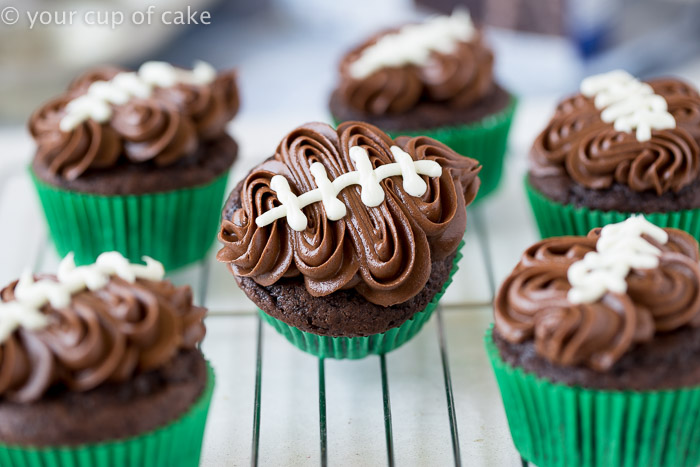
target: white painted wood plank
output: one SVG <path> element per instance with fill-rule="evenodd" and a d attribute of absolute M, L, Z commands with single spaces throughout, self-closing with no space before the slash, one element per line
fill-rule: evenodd
<path fill-rule="evenodd" d="M 483 336 L 491 321 L 492 312 L 490 307 L 484 307 L 469 313 L 462 313 L 454 311 L 445 311 L 443 315 L 451 374 L 462 456 L 463 465 L 497 467 L 519 465 L 519 457 L 512 443 L 499 391 L 483 345 Z"/>
<path fill-rule="evenodd" d="M 482 250 L 484 247 L 481 243 L 477 233 L 475 216 L 470 210 L 468 218 L 467 229 L 464 238 L 465 243 L 462 249 L 463 257 L 459 264 L 459 268 L 441 301 L 444 306 L 459 307 L 467 305 L 481 305 L 490 303 L 492 299 L 487 270 Z"/>
<path fill-rule="evenodd" d="M 38 203 L 38 199 L 29 176 L 26 172 L 22 171 L 18 174 L 9 178 L 0 187 L 0 217 L 1 221 L 0 236 L 0 259 L 0 288 L 19 276 L 26 268 L 33 269 L 39 255 L 42 240 L 45 236 L 45 229 L 43 215 Z"/>
<path fill-rule="evenodd" d="M 206 305 L 212 314 L 229 313 L 253 313 L 258 309 L 239 288 L 233 276 L 225 264 L 220 263 L 214 258 L 209 261 L 208 270 L 208 283 L 206 297 Z"/>
<path fill-rule="evenodd" d="M 496 289 L 516 264 L 524 250 L 533 243 L 539 240 L 539 236 L 525 191 L 523 182 L 527 169 L 527 156 L 531 145 L 538 133 L 550 118 L 554 108 L 554 99 L 523 99 L 513 125 L 513 132 L 505 165 L 504 178 L 497 192 L 487 198 L 479 208 L 484 214 L 489 246 L 489 253 L 493 267 Z"/>
<path fill-rule="evenodd" d="M 381 465 L 386 463 L 387 457 L 387 447 L 386 449 L 380 366 L 378 357 L 372 357 L 360 360 L 325 360 L 326 376 L 327 426 L 328 440 L 328 461 L 330 465 Z"/>
<path fill-rule="evenodd" d="M 208 418 L 201 462 L 201 466 L 238 466 L 250 464 L 252 432 L 255 377 L 255 359 L 257 324 L 257 318 L 253 316 L 241 316 L 231 317 L 211 316 L 206 319 L 207 333 L 202 346 L 204 354 L 215 369 L 216 383 L 213 399 Z"/>
<path fill-rule="evenodd" d="M 9 126 L 7 127 L 0 127 L 0 142 L 2 149 L 2 157 L 0 157 L 0 186 L 1 188 L 4 176 L 16 175 L 26 168 L 29 163 L 34 147 L 32 140 L 24 126 Z"/>
<path fill-rule="evenodd" d="M 451 441 L 450 429 L 437 336 L 436 321 L 434 315 L 418 335 L 402 347 L 386 355 L 388 370 L 392 410 L 396 464 L 403 466 L 454 465 Z"/>
<path fill-rule="evenodd" d="M 318 466 L 320 453 L 319 439 L 318 382 L 318 359 L 295 348 L 272 328 L 264 323 L 263 336 L 262 397 L 259 465 Z M 251 358 L 248 353 L 245 358 Z"/>

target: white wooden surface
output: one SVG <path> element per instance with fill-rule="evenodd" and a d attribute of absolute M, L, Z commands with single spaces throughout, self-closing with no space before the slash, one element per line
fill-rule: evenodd
<path fill-rule="evenodd" d="M 442 307 L 415 339 L 385 357 L 385 379 L 390 400 L 393 454 L 396 465 L 455 465 L 454 434 L 463 466 L 518 466 L 521 462 L 512 444 L 498 390 L 483 348 L 483 333 L 491 321 L 491 303 L 495 288 L 511 270 L 523 250 L 538 238 L 522 186 L 527 151 L 538 130 L 543 127 L 551 114 L 555 98 L 522 99 L 513 127 L 503 183 L 497 192 L 470 210 L 463 258 L 454 282 L 442 300 Z M 250 465 L 253 453 L 257 361 L 260 357 L 260 387 L 258 459 L 260 465 L 319 465 L 322 457 L 319 412 L 319 360 L 294 348 L 269 326 L 261 326 L 253 305 L 238 288 L 226 269 L 214 260 L 215 247 L 207 260 L 169 276 L 175 283 L 192 285 L 196 301 L 210 309 L 203 350 L 216 369 L 217 384 L 206 430 L 202 466 Z M 324 363 L 328 465 L 382 465 L 388 462 L 388 454 L 380 358 L 373 357 L 358 361 L 330 361 Z M 59 259 L 48 238 L 42 213 L 25 169 L 34 148 L 23 127 L 0 129 L 0 286 L 17 277 L 25 268 L 55 272 Z M 259 161 L 268 156 L 285 133 L 300 123 L 293 115 L 272 119 L 238 118 L 231 129 L 241 147 L 241 157 L 232 171 L 231 185 Z M 447 381 L 451 384 L 456 423 L 449 422 Z M 692 69 L 700 76 L 700 64 Z"/>

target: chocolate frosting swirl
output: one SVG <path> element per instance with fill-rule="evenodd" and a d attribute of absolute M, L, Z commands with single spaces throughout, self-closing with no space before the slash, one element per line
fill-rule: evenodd
<path fill-rule="evenodd" d="M 49 102 L 36 111 L 30 119 L 29 130 L 38 145 L 35 157 L 45 162 L 52 173 L 60 173 L 66 178 L 71 180 L 77 178 L 89 168 L 106 168 L 116 164 L 123 149 L 123 143 L 119 135 L 111 126 L 91 120 L 85 121 L 69 132 L 60 131 L 59 125 L 64 113 L 65 106 L 72 98 L 68 95 L 64 95 Z"/>
<path fill-rule="evenodd" d="M 205 140 L 214 139 L 226 131 L 227 124 L 237 114 L 240 104 L 236 81 L 236 73 L 232 70 L 219 73 L 216 78 L 210 85 L 206 86 L 179 83 L 171 88 L 160 88 L 158 93 L 163 95 L 166 100 L 174 102 L 191 120 L 199 137 Z"/>
<path fill-rule="evenodd" d="M 49 327 L 34 331 L 19 327 L 0 347 L 0 396 L 15 402 L 31 402 L 39 399 L 52 387 L 60 386 L 72 391 L 82 392 L 110 382 L 124 382 L 135 375 L 163 367 L 182 349 L 195 349 L 205 334 L 203 320 L 206 310 L 192 304 L 192 296 L 190 287 L 176 287 L 169 282 L 141 280 L 131 283 L 114 276 L 104 288 L 94 291 L 84 291 L 74 295 L 68 307 L 59 310 L 47 305 L 41 310 L 50 320 Z M 1 301 L 13 301 L 16 282 L 0 291 Z"/>
<path fill-rule="evenodd" d="M 151 160 L 160 166 L 169 165 L 176 161 L 184 154 L 191 154 L 196 150 L 197 144 L 195 129 L 191 121 L 183 115 L 174 103 L 152 99 L 136 99 L 130 100 L 127 104 L 117 107 L 111 121 L 111 126 L 124 139 L 124 154 L 131 161 L 136 163 Z"/>
<path fill-rule="evenodd" d="M 700 326 L 700 270 L 697 241 L 687 233 L 674 229 L 665 229 L 670 237 L 665 245 L 644 237 L 662 251 L 658 269 L 633 269 L 627 277 L 628 290 L 626 294 L 608 293 L 595 303 L 573 304 L 566 299 L 570 286 L 567 277 L 568 267 L 594 249 L 601 230 L 596 228 L 585 237 L 563 237 L 546 239 L 534 245 L 527 250 L 514 270 L 504 282 L 497 295 L 494 307 L 496 331 L 512 344 L 534 339 L 536 353 L 554 363 L 567 366 L 583 365 L 597 371 L 609 371 L 621 356 L 639 343 L 651 340 L 656 333 L 673 331 L 684 326 Z"/>
<path fill-rule="evenodd" d="M 399 137 L 395 141 L 372 125 L 347 121 L 335 130 L 326 124 L 312 123 L 297 128 L 282 140 L 274 156 L 253 169 L 241 185 L 240 202 L 231 215 L 224 217 L 219 236 L 223 247 L 218 254 L 218 260 L 227 263 L 234 275 L 251 278 L 261 285 L 268 286 L 286 277 L 302 277 L 306 288 L 312 296 L 325 296 L 342 289 L 353 288 L 370 302 L 385 306 L 401 303 L 416 295 L 426 283 L 430 275 L 431 261 L 444 259 L 456 250 L 466 228 L 466 207 L 474 198 L 479 187 L 478 162 L 457 154 L 444 145 L 426 137 Z M 280 204 L 270 186 L 271 177 L 278 174 L 286 177 L 293 192 L 299 194 L 317 188 L 309 166 L 316 161 L 323 164 L 331 180 L 355 169 L 348 152 L 352 146 L 361 146 L 367 150 L 374 167 L 394 161 L 389 147 L 396 144 L 415 160 L 436 160 L 444 170 L 439 178 L 424 178 L 429 188 L 421 198 L 406 194 L 399 176 L 381 181 L 386 196 L 384 202 L 373 209 L 361 202 L 359 185 L 342 190 L 338 197 L 347 207 L 347 215 L 338 221 L 330 221 L 321 203 L 311 204 L 303 210 L 309 221 L 306 230 L 298 232 L 289 227 L 284 217 L 265 227 L 258 227 L 255 222 L 257 216 Z"/>
<path fill-rule="evenodd" d="M 405 112 L 415 107 L 422 102 L 435 102 L 458 108 L 467 108 L 488 94 L 493 87 L 493 54 L 484 43 L 480 31 L 468 42 L 458 42 L 454 52 L 448 54 L 432 52 L 428 62 L 423 66 L 409 65 L 383 68 L 362 79 L 354 78 L 350 72 L 351 64 L 358 59 L 365 49 L 373 45 L 382 37 L 398 30 L 394 29 L 376 35 L 351 51 L 342 60 L 339 67 L 340 75 L 339 91 L 344 100 L 353 107 L 369 114 L 379 115 Z"/>
<path fill-rule="evenodd" d="M 225 133 L 227 124 L 237 113 L 239 106 L 239 98 L 234 71 L 221 72 L 210 84 L 190 84 L 180 83 L 168 88 L 156 88 L 149 98 L 133 98 L 123 105 L 113 105 L 113 115 L 109 121 L 101 124 L 93 120 L 86 120 L 70 131 L 63 131 L 58 127 L 66 112 L 66 105 L 73 99 L 87 93 L 90 85 L 96 81 L 105 81 L 126 70 L 103 66 L 90 70 L 75 80 L 64 94 L 50 101 L 35 111 L 29 121 L 29 131 L 37 143 L 36 158 L 48 167 L 50 172 L 70 180 L 74 180 L 90 169 L 104 169 L 123 163 L 141 163 L 152 161 L 158 166 L 170 165 L 195 153 L 201 141 L 216 139 Z"/>
<path fill-rule="evenodd" d="M 616 183 L 625 185 L 637 192 L 652 191 L 659 195 L 671 191 L 676 193 L 697 179 L 700 173 L 700 95 L 689 85 L 676 79 L 664 79 L 649 82 L 655 93 L 662 96 L 667 102 L 669 111 L 676 120 L 676 128 L 667 130 L 654 130 L 650 140 L 639 142 L 633 134 L 616 131 L 611 123 L 602 122 L 599 111 L 594 105 L 592 99 L 579 94 L 566 99 L 558 106 L 552 119 L 547 127 L 536 139 L 530 154 L 531 172 L 534 176 L 567 175 L 578 184 L 591 189 L 605 189 Z"/>

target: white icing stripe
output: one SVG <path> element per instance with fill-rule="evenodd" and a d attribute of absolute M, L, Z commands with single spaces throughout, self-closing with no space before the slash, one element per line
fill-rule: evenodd
<path fill-rule="evenodd" d="M 362 202 L 369 207 L 379 206 L 384 200 L 385 194 L 380 182 L 388 177 L 402 176 L 404 190 L 412 196 L 421 196 L 427 191 L 427 185 L 420 175 L 439 177 L 442 173 L 442 168 L 437 162 L 430 160 L 414 161 L 411 156 L 397 146 L 391 146 L 391 152 L 397 162 L 383 165 L 373 169 L 367 150 L 359 146 L 352 146 L 349 152 L 357 170 L 340 175 L 334 181 L 329 181 L 325 168 L 322 164 L 317 162 L 311 165 L 310 169 L 318 188 L 296 196 L 291 190 L 285 176 L 275 175 L 271 180 L 270 187 L 276 194 L 281 204 L 258 216 L 255 221 L 259 228 L 268 225 L 278 219 L 286 217 L 289 225 L 296 231 L 304 231 L 307 226 L 307 219 L 302 209 L 315 202 L 322 202 L 329 220 L 338 220 L 345 216 L 347 208 L 337 197 L 342 190 L 352 185 L 360 185 Z"/>
<path fill-rule="evenodd" d="M 589 77 L 582 81 L 580 89 L 582 94 L 588 97 L 594 97 L 595 108 L 602 109 L 601 119 L 606 122 L 614 122 L 615 130 L 625 132 L 636 130 L 636 137 L 638 141 L 646 141 L 650 139 L 652 129 L 660 130 L 675 128 L 676 124 L 674 117 L 667 110 L 667 102 L 662 96 L 656 95 L 648 84 L 639 81 L 628 73 L 622 70 L 617 70 Z"/>
<path fill-rule="evenodd" d="M 607 292 L 625 293 L 627 289 L 626 278 L 632 268 L 641 269 L 652 269 L 658 267 L 661 251 L 642 237 L 643 234 L 664 245 L 668 240 L 668 233 L 661 228 L 649 222 L 642 216 L 636 216 L 619 223 L 604 226 L 596 245 L 596 252 L 588 252 L 583 259 L 572 264 L 567 271 L 568 282 L 572 285 L 567 297 L 570 302 L 575 304 L 596 302 Z"/>
<path fill-rule="evenodd" d="M 85 266 L 76 267 L 72 253 L 65 257 L 58 267 L 57 281 L 44 279 L 35 282 L 32 274 L 28 272 L 22 275 L 14 290 L 15 300 L 10 302 L 0 302 L 0 343 L 4 342 L 18 327 L 30 329 L 39 329 L 49 324 L 46 316 L 39 310 L 48 303 L 53 307 L 59 309 L 70 305 L 72 295 L 86 289 L 93 291 L 104 287 L 109 281 L 111 276 L 116 276 L 132 284 L 137 279 L 158 281 L 163 279 L 165 272 L 161 263 L 148 257 L 143 257 L 147 265 L 132 264 L 118 252 L 108 252 L 100 255 L 94 264 Z"/>
<path fill-rule="evenodd" d="M 109 81 L 97 81 L 91 84 L 86 94 L 80 96 L 70 101 L 66 106 L 66 114 L 60 122 L 60 129 L 65 132 L 70 131 L 85 121 L 91 119 L 100 123 L 107 122 L 111 117 L 113 112 L 110 104 L 119 105 L 125 104 L 133 97 L 145 98 L 150 96 L 154 87 L 171 87 L 179 83 L 201 85 L 211 83 L 216 78 L 216 70 L 210 65 L 204 62 L 196 62 L 193 70 L 189 71 L 176 68 L 165 62 L 145 62 L 137 72 L 126 72 L 117 74 Z"/>
<path fill-rule="evenodd" d="M 431 18 L 422 23 L 407 25 L 403 27 L 395 33 L 384 35 L 374 44 L 364 49 L 361 55 L 350 66 L 350 72 L 353 78 L 362 79 L 383 68 L 410 65 L 416 65 L 421 66 L 427 64 L 433 51 L 445 54 L 453 53 L 457 43 L 470 41 L 474 34 L 474 28 L 469 12 L 463 9 L 458 9 L 450 16 L 439 16 Z"/>

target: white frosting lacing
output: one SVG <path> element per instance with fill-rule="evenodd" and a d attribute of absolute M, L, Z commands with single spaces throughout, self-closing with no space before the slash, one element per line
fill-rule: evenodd
<path fill-rule="evenodd" d="M 588 97 L 594 97 L 595 108 L 602 109 L 601 118 L 606 123 L 614 122 L 615 130 L 625 132 L 636 130 L 636 137 L 638 141 L 646 141 L 650 139 L 652 129 L 660 130 L 675 128 L 676 124 L 674 117 L 667 110 L 667 102 L 662 96 L 654 94 L 653 89 L 648 84 L 641 82 L 625 71 L 621 70 L 617 70 L 589 77 L 582 81 L 580 89 L 581 93 Z"/>
<path fill-rule="evenodd" d="M 383 68 L 411 65 L 421 66 L 428 63 L 431 52 L 449 54 L 455 51 L 457 43 L 470 41 L 474 35 L 475 30 L 469 12 L 463 9 L 458 9 L 450 16 L 437 16 L 429 19 L 422 23 L 406 25 L 395 33 L 384 35 L 374 44 L 364 49 L 359 58 L 352 63 L 349 70 L 352 77 L 356 79 L 362 79 Z"/>
<path fill-rule="evenodd" d="M 661 228 L 649 222 L 642 216 L 634 216 L 622 222 L 605 226 L 596 244 L 596 252 L 589 252 L 580 260 L 572 264 L 567 271 L 567 277 L 571 287 L 567 297 L 570 302 L 576 304 L 597 302 L 606 292 L 624 293 L 628 290 L 626 278 L 632 268 L 639 269 L 652 269 L 658 267 L 661 251 L 641 236 L 646 235 L 664 245 L 668 240 L 668 233 Z"/>
<path fill-rule="evenodd" d="M 14 290 L 15 300 L 8 302 L 0 302 L 0 343 L 4 342 L 19 326 L 30 330 L 39 329 L 48 325 L 47 317 L 39 310 L 48 303 L 54 308 L 59 309 L 70 305 L 72 295 L 87 289 L 93 291 L 104 287 L 114 275 L 132 284 L 137 279 L 158 281 L 163 279 L 165 272 L 162 263 L 144 256 L 145 265 L 132 264 L 118 252 L 108 252 L 100 255 L 94 264 L 76 267 L 72 253 L 66 256 L 60 263 L 56 280 L 45 279 L 34 281 L 32 273 L 26 272 L 22 275 Z"/>
<path fill-rule="evenodd" d="M 318 188 L 296 196 L 291 190 L 287 180 L 284 176 L 276 175 L 271 179 L 270 187 L 276 194 L 281 205 L 274 208 L 258 216 L 255 221 L 259 228 L 268 225 L 278 219 L 286 217 L 288 223 L 295 231 L 304 231 L 307 226 L 307 218 L 301 209 L 315 202 L 322 202 L 328 220 L 338 220 L 346 215 L 346 205 L 336 197 L 342 190 L 352 185 L 361 185 L 361 202 L 370 207 L 376 207 L 384 201 L 385 194 L 380 182 L 389 177 L 402 175 L 404 190 L 411 196 L 421 196 L 427 191 L 427 183 L 419 176 L 439 177 L 442 173 L 442 168 L 437 162 L 430 160 L 414 161 L 410 155 L 397 146 L 391 146 L 392 155 L 397 162 L 382 165 L 374 169 L 365 148 L 358 146 L 350 147 L 349 154 L 357 170 L 343 174 L 330 182 L 323 164 L 316 162 L 309 167 Z"/>
<path fill-rule="evenodd" d="M 85 121 L 91 119 L 100 123 L 107 122 L 111 117 L 113 112 L 111 104 L 118 105 L 126 104 L 132 97 L 146 98 L 150 96 L 154 87 L 172 87 L 179 83 L 202 85 L 212 82 L 216 76 L 216 70 L 210 65 L 201 61 L 196 62 L 192 71 L 179 69 L 166 62 L 151 61 L 143 64 L 137 72 L 125 72 L 117 74 L 109 81 L 96 81 L 90 85 L 86 94 L 80 96 L 70 101 L 66 106 L 66 114 L 60 122 L 60 129 L 65 132 L 70 131 Z"/>

